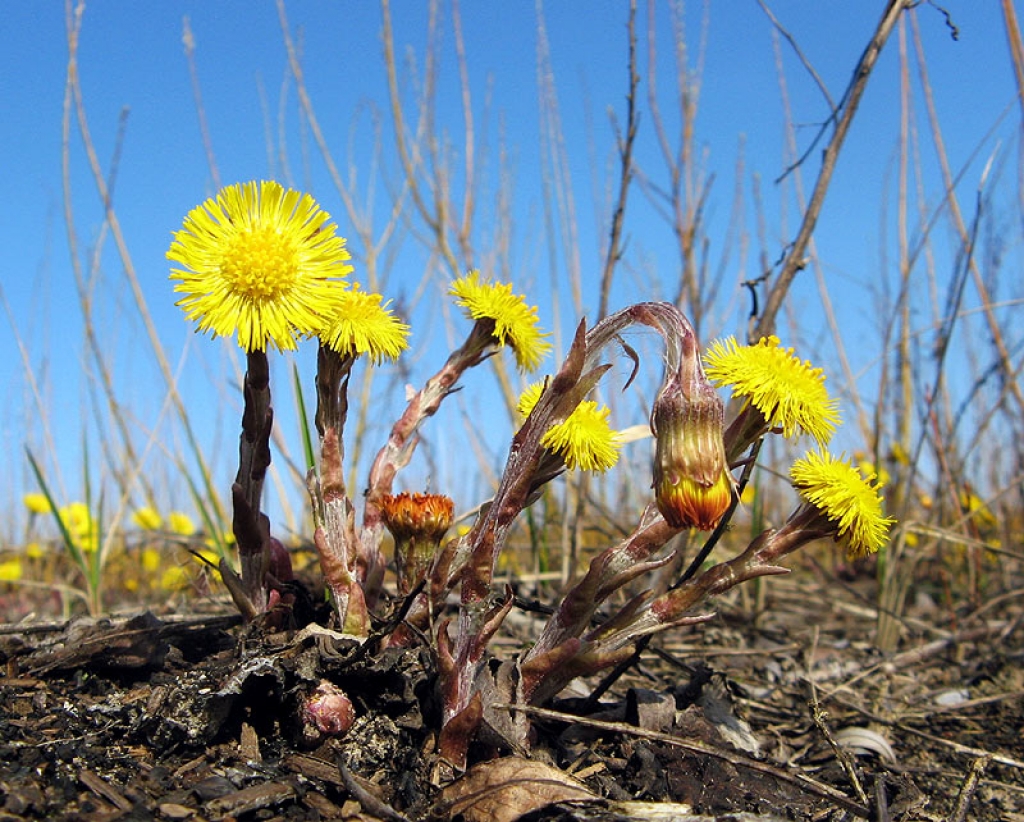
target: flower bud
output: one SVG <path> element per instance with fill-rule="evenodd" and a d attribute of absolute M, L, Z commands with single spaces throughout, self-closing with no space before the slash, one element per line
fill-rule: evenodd
<path fill-rule="evenodd" d="M 302 708 L 303 736 L 306 742 L 312 745 L 318 744 L 325 736 L 342 736 L 349 730 L 355 719 L 355 713 L 351 702 L 342 690 L 327 680 L 322 680 L 313 694 L 307 697 Z"/>
<path fill-rule="evenodd" d="M 724 405 L 698 367 L 686 391 L 681 380 L 669 380 L 655 401 L 651 418 L 651 426 L 656 442 L 654 473 L 654 487 L 657 506 L 667 522 L 677 528 L 714 529 L 729 507 L 734 493 L 734 480 L 728 469 L 723 437 L 724 419 Z"/>
<path fill-rule="evenodd" d="M 399 590 L 402 595 L 406 595 L 424 579 L 432 563 L 441 541 L 452 522 L 454 515 L 454 505 L 452 500 L 445 495 L 421 493 L 411 494 L 404 492 L 397 495 L 383 495 L 380 504 L 383 521 L 394 537 Z"/>

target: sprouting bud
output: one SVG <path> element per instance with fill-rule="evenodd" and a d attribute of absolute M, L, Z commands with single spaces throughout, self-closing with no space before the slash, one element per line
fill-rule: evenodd
<path fill-rule="evenodd" d="M 352 703 L 342 690 L 327 680 L 321 680 L 315 691 L 307 697 L 302 708 L 303 738 L 311 745 L 319 744 L 325 737 L 339 737 L 348 732 L 355 719 L 355 713 Z"/>
<path fill-rule="evenodd" d="M 402 492 L 396 495 L 383 495 L 380 502 L 383 521 L 394 537 L 399 590 L 402 595 L 408 594 L 425 576 L 454 517 L 454 503 L 448 496 L 436 494 Z"/>
<path fill-rule="evenodd" d="M 290 582 L 294 580 L 294 574 L 292 566 L 290 553 L 277 538 L 271 537 L 268 542 L 269 552 L 269 571 L 279 583 Z"/>
<path fill-rule="evenodd" d="M 686 353 L 677 378 L 667 380 L 653 406 L 650 425 L 656 441 L 654 473 L 654 489 L 658 509 L 671 526 L 681 528 L 714 529 L 729 508 L 734 492 L 734 480 L 728 469 L 723 436 L 725 407 L 704 374 L 694 350 Z"/>

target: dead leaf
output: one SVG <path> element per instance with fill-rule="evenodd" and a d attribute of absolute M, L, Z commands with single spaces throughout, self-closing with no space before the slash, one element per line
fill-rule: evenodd
<path fill-rule="evenodd" d="M 440 802 L 442 813 L 451 818 L 458 814 L 468 822 L 513 822 L 522 815 L 556 802 L 593 799 L 595 795 L 582 784 L 561 771 L 543 763 L 518 757 L 507 757 L 475 765 L 462 777 L 443 790 Z"/>

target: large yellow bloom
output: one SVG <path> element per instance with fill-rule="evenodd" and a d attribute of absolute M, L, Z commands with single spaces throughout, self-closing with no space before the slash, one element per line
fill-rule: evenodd
<path fill-rule="evenodd" d="M 568 468 L 603 472 L 612 467 L 618 460 L 620 444 L 617 435 L 608 422 L 610 408 L 600 407 L 595 401 L 583 400 L 564 422 L 554 425 L 544 433 L 540 441 L 541 445 L 562 457 Z M 536 404 L 543 390 L 543 383 L 536 383 L 528 388 L 520 397 L 517 407 L 520 413 L 527 417 Z"/>
<path fill-rule="evenodd" d="M 538 329 L 537 308 L 527 304 L 522 296 L 512 294 L 512 284 L 490 283 L 482 282 L 478 271 L 472 269 L 466 276 L 452 282 L 449 293 L 458 298 L 455 303 L 464 308 L 470 318 L 477 321 L 489 320 L 494 322 L 493 336 L 500 345 L 508 345 L 513 349 L 519 368 L 523 371 L 533 371 L 552 346 L 543 339 L 548 336 Z"/>
<path fill-rule="evenodd" d="M 395 360 L 408 346 L 409 327 L 397 318 L 381 303 L 382 297 L 377 294 L 360 291 L 357 283 L 354 289 L 343 293 L 341 305 L 334 316 L 329 318 L 325 330 L 320 333 L 320 338 L 324 344 L 340 354 L 354 356 L 366 353 L 374 363 L 379 363 L 385 358 Z"/>
<path fill-rule="evenodd" d="M 809 434 L 823 447 L 827 444 L 840 421 L 836 401 L 830 397 L 824 385 L 825 376 L 821 370 L 796 357 L 791 349 L 781 348 L 779 339 L 772 335 L 751 346 L 740 346 L 733 337 L 713 343 L 705 354 L 706 372 L 710 380 L 719 386 L 730 385 L 734 396 L 743 397 L 760 412 L 769 428 L 779 428 L 787 438 L 801 432 Z"/>
<path fill-rule="evenodd" d="M 828 454 L 811 452 L 803 459 L 796 460 L 789 471 L 791 479 L 803 498 L 836 527 L 835 538 L 846 545 L 851 558 L 877 552 L 885 543 L 892 520 L 882 514 L 882 501 L 876 477 L 872 474 L 865 478 L 858 469 L 844 459 L 834 458 Z"/>
<path fill-rule="evenodd" d="M 230 185 L 185 216 L 183 229 L 177 232 L 166 257 L 184 267 L 172 270 L 171 279 L 178 281 L 173 289 L 186 295 L 177 303 L 191 320 L 198 320 L 198 330 L 226 337 L 237 331 L 238 344 L 246 351 L 266 350 L 268 341 L 280 350 L 296 348 L 296 336 L 313 336 L 322 330 L 326 319 L 335 315 L 346 285 L 342 278 L 352 270 L 344 239 L 335 235 L 335 226 L 310 195 L 283 188 L 279 183 L 269 181 Z"/>

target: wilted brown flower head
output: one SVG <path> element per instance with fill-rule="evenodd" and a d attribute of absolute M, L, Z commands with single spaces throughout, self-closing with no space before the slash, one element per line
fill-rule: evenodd
<path fill-rule="evenodd" d="M 423 579 L 446 532 L 454 519 L 454 503 L 448 496 L 436 494 L 402 492 L 396 495 L 382 495 L 380 505 L 383 522 L 395 538 L 397 572 L 400 592 L 405 595 Z"/>

